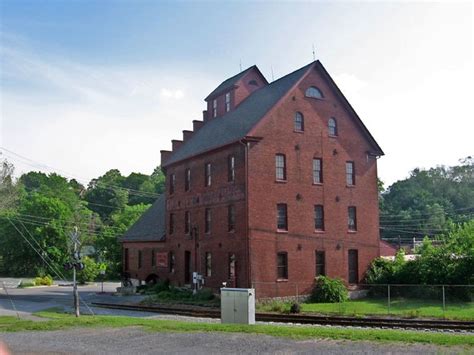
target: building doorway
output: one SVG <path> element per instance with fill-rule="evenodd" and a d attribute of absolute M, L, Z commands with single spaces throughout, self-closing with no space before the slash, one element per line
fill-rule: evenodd
<path fill-rule="evenodd" d="M 184 271 L 184 283 L 186 284 L 190 284 L 191 282 L 191 252 L 189 251 L 185 251 Z"/>
<path fill-rule="evenodd" d="M 348 252 L 348 272 L 349 272 L 348 276 L 348 280 L 349 284 L 356 284 L 359 282 L 358 273 L 358 250 L 352 249 L 351 248 Z"/>

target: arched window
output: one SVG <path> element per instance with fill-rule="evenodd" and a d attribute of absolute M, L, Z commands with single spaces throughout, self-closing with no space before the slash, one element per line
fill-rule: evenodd
<path fill-rule="evenodd" d="M 337 124 L 335 119 L 331 117 L 328 121 L 328 134 L 331 136 L 337 136 Z"/>
<path fill-rule="evenodd" d="M 297 131 L 301 132 L 304 131 L 304 118 L 302 113 L 298 112 L 295 113 L 294 122 L 294 130 Z"/>
<path fill-rule="evenodd" d="M 307 89 L 305 94 L 307 98 L 308 97 L 321 99 L 324 97 L 322 93 L 317 87 L 312 86 Z"/>

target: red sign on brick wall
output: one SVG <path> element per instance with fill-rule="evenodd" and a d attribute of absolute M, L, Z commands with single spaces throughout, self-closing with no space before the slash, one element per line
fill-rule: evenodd
<path fill-rule="evenodd" d="M 157 266 L 165 268 L 168 267 L 168 253 L 166 252 L 157 252 L 156 254 Z"/>

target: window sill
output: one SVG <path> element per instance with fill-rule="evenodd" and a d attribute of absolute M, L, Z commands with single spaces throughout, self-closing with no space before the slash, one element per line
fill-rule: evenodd
<path fill-rule="evenodd" d="M 346 184 L 346 188 L 354 188 L 357 186 L 355 184 L 351 185 Z"/>
<path fill-rule="evenodd" d="M 314 233 L 319 234 L 324 234 L 325 232 L 325 230 L 314 230 Z"/>
<path fill-rule="evenodd" d="M 287 183 L 287 180 L 277 180 L 279 179 L 275 180 L 275 183 Z"/>
<path fill-rule="evenodd" d="M 328 134 L 328 137 L 331 138 L 338 138 L 338 135 L 334 135 Z"/>
<path fill-rule="evenodd" d="M 321 101 L 325 101 L 325 98 L 319 98 L 310 96 L 306 96 L 305 94 L 305 98 L 316 100 Z"/>
<path fill-rule="evenodd" d="M 278 278 L 277 277 L 276 282 L 288 282 L 288 279 L 286 278 Z"/>
<path fill-rule="evenodd" d="M 304 133 L 304 130 L 295 130 L 292 132 L 302 134 Z"/>
<path fill-rule="evenodd" d="M 357 232 L 357 230 L 348 230 L 347 233 L 350 234 L 356 234 Z"/>
<path fill-rule="evenodd" d="M 235 230 L 230 230 L 229 232 L 228 230 L 228 234 L 235 234 Z"/>
<path fill-rule="evenodd" d="M 288 234 L 288 230 L 284 230 L 279 229 L 278 228 L 276 232 L 282 234 Z"/>
<path fill-rule="evenodd" d="M 312 185 L 315 186 L 322 186 L 323 185 L 322 181 L 321 183 L 317 183 L 313 182 Z"/>

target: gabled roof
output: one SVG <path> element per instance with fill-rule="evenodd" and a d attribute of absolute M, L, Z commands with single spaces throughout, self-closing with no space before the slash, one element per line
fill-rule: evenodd
<path fill-rule="evenodd" d="M 318 67 L 321 68 L 321 72 L 328 82 L 329 86 L 331 86 L 335 93 L 346 106 L 350 113 L 352 114 L 356 121 L 356 124 L 358 124 L 366 138 L 373 147 L 375 151 L 370 153 L 373 153 L 380 156 L 384 155 L 383 151 L 373 137 L 352 106 L 329 74 L 321 63 L 317 60 Z"/>
<path fill-rule="evenodd" d="M 247 134 L 260 120 L 304 75 L 313 62 L 303 67 L 255 91 L 233 110 L 216 119 L 212 119 L 205 123 L 193 136 L 174 152 L 170 156 L 162 166 L 166 166 L 218 147 L 233 143 L 245 137 Z"/>
<path fill-rule="evenodd" d="M 165 239 L 166 227 L 166 205 L 165 194 L 161 194 L 158 198 L 147 211 L 143 213 L 139 219 L 131 226 L 119 240 L 123 242 L 140 241 L 162 241 Z"/>
<path fill-rule="evenodd" d="M 259 89 L 255 91 L 233 110 L 218 118 L 209 120 L 187 141 L 171 154 L 169 158 L 161 165 L 165 167 L 177 162 L 238 141 L 248 136 L 251 130 L 282 97 L 305 75 L 310 67 L 317 68 L 334 92 L 352 115 L 356 123 L 374 150 L 372 153 L 376 155 L 384 155 L 382 150 L 352 107 L 323 66 L 318 60 L 307 65 Z M 239 79 L 254 66 L 222 83 L 219 88 L 228 82 L 234 82 Z"/>
<path fill-rule="evenodd" d="M 230 90 L 235 84 L 249 72 L 252 70 L 256 70 L 261 76 L 266 83 L 267 83 L 266 79 L 265 78 L 256 65 L 254 65 L 250 67 L 228 79 L 223 82 L 205 98 L 205 102 L 212 98 L 219 95 L 220 94 Z"/>

